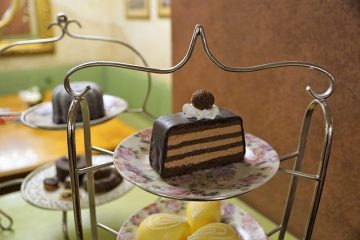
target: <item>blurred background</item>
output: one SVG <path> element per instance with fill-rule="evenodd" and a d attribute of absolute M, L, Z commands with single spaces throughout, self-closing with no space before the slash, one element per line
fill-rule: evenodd
<path fill-rule="evenodd" d="M 132 46 L 145 58 L 150 67 L 166 69 L 179 63 L 186 53 L 196 24 L 201 24 L 204 28 L 211 53 L 222 63 L 229 66 L 250 66 L 279 61 L 292 60 L 308 62 L 324 67 L 336 77 L 335 92 L 327 101 L 334 117 L 334 136 L 328 172 L 312 239 L 360 239 L 360 185 L 358 177 L 360 168 L 357 158 L 360 153 L 359 105 L 360 49 L 358 42 L 360 35 L 360 2 L 356 0 L 342 0 L 307 2 L 290 0 L 258 1 L 230 0 L 226 1 L 174 0 L 131 0 L 127 1 L 71 0 L 1 0 L 0 5 L 0 49 L 16 41 L 53 37 L 61 34 L 60 28 L 54 25 L 49 31 L 47 26 L 56 20 L 58 13 L 65 13 L 69 20 L 74 19 L 81 23 L 81 28 L 75 24 L 69 24 L 68 31 L 74 34 L 91 35 L 115 38 Z M 168 75 L 154 74 L 147 109 L 155 116 L 181 111 L 182 105 L 190 100 L 191 95 L 196 89 L 205 88 L 214 92 L 216 104 L 232 110 L 243 118 L 245 130 L 267 141 L 282 155 L 295 151 L 298 143 L 303 116 L 307 105 L 312 99 L 304 89 L 308 85 L 319 94 L 327 89 L 328 83 L 323 75 L 305 68 L 282 68 L 242 74 L 225 72 L 212 63 L 206 55 L 198 38 L 192 58 L 181 70 Z M 49 101 L 52 89 L 63 82 L 66 72 L 81 63 L 99 60 L 116 61 L 143 66 L 141 59 L 128 48 L 117 44 L 75 39 L 66 36 L 53 44 L 35 44 L 12 48 L 0 54 L 0 112 L 22 112 L 28 107 L 18 96 L 19 91 L 37 86 L 44 95 L 43 101 Z M 67 153 L 65 132 L 31 129 L 23 125 L 15 118 L 1 118 L 0 129 L 0 182 L 25 176 L 33 170 Z M 71 79 L 97 82 L 106 93 L 125 99 L 131 108 L 142 107 L 148 86 L 146 74 L 124 69 L 105 67 L 94 67 L 75 74 Z M 288 190 L 290 177 L 279 172 L 269 183 L 255 191 L 239 197 L 244 208 L 248 209 L 268 230 L 281 220 Z M 92 128 L 93 144 L 113 150 L 123 138 L 140 129 L 151 127 L 153 119 L 143 114 L 132 114 L 126 113 L 104 124 Z M 314 187 L 313 182 L 301 179 L 295 201 L 286 239 L 302 238 Z M 316 174 L 318 167 L 324 134 L 324 124 L 321 112 L 317 110 L 314 114 L 305 155 L 303 171 Z M 4 194 L 10 192 L 0 189 L 4 195 L 0 199 L 0 208 L 13 214 L 19 205 L 22 212 L 30 214 L 37 213 L 45 220 L 50 213 L 59 226 L 61 218 L 53 212 L 37 209 L 26 204 L 18 193 Z M 23 225 L 24 216 L 19 215 L 15 222 L 15 230 L 12 234 L 0 232 L 0 239 L 16 239 L 29 233 L 29 225 Z M 100 207 L 98 211 L 115 228 L 120 226 L 130 212 L 122 214 L 117 222 L 114 217 L 106 218 L 114 208 L 120 209 L 115 201 L 108 206 Z M 119 200 L 124 205 L 135 197 L 147 199 L 130 209 L 137 210 L 154 200 L 149 194 L 138 191 Z M 40 236 L 35 239 L 62 239 L 60 225 L 53 235 Z M 292 160 L 281 165 L 292 170 Z M 54 146 L 44 152 L 48 145 Z"/>

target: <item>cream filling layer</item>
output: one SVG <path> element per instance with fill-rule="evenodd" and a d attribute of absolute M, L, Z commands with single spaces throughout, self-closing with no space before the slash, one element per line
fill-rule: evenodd
<path fill-rule="evenodd" d="M 167 157 L 171 157 L 177 155 L 183 154 L 194 151 L 199 150 L 207 149 L 220 146 L 238 142 L 241 142 L 242 140 L 242 135 L 236 137 L 223 139 L 215 140 L 214 141 L 201 143 L 188 145 L 183 147 L 174 149 L 168 150 L 167 155 Z"/>
<path fill-rule="evenodd" d="M 196 140 L 213 136 L 227 134 L 237 132 L 241 132 L 242 130 L 240 124 L 235 124 L 237 125 L 232 125 L 224 127 L 221 127 L 213 129 L 209 129 L 200 131 L 196 131 L 189 133 L 184 134 L 174 135 L 168 137 L 168 146 L 176 145 L 183 142 L 187 141 Z"/>
<path fill-rule="evenodd" d="M 193 164 L 197 164 L 208 161 L 214 159 L 227 156 L 230 155 L 234 155 L 243 152 L 243 146 L 237 146 L 239 147 L 235 147 L 224 150 L 220 150 L 215 152 L 199 154 L 199 155 L 192 156 L 186 157 L 182 159 L 169 162 L 165 162 L 165 168 L 173 168 L 186 165 Z"/>

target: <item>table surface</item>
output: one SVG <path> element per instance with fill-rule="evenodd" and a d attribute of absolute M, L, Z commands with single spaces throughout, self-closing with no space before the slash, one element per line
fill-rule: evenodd
<path fill-rule="evenodd" d="M 0 178 L 4 177 L 15 176 L 21 173 L 28 172 L 40 166 L 54 161 L 58 158 L 67 154 L 66 130 L 60 130 L 54 131 L 29 128 L 18 121 L 11 121 L 0 125 Z M 92 145 L 112 150 L 116 147 L 121 140 L 136 130 L 124 124 L 116 118 L 103 124 L 91 127 L 91 139 Z M 16 95 L 0 96 L 0 109 L 6 108 L 12 111 L 21 111 L 27 107 Z M 83 134 L 83 129 L 76 129 L 77 152 L 80 154 L 84 152 Z M 45 99 L 49 99 L 48 93 Z"/>

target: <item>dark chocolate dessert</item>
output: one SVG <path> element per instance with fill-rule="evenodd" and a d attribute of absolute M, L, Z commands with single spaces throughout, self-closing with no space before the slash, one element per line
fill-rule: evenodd
<path fill-rule="evenodd" d="M 63 183 L 64 183 L 67 176 L 69 176 L 69 162 L 68 158 L 64 156 L 65 157 L 62 157 L 55 162 L 56 170 L 56 175 L 59 181 Z M 85 158 L 84 156 L 78 156 L 77 159 L 77 166 L 78 168 L 82 168 L 86 167 L 86 163 Z M 83 175 L 81 175 L 80 174 L 79 179 L 80 181 Z"/>
<path fill-rule="evenodd" d="M 117 172 L 114 168 L 108 168 L 99 169 L 94 172 L 94 185 L 95 193 L 99 194 L 100 193 L 104 193 L 110 191 L 116 187 L 121 183 L 123 179 L 122 178 Z M 83 186 L 87 191 L 87 178 L 85 177 L 83 181 Z"/>
<path fill-rule="evenodd" d="M 86 86 L 90 86 L 91 90 L 85 95 L 85 99 L 86 99 L 88 103 L 90 116 L 90 120 L 91 120 L 103 117 L 105 114 L 103 99 L 103 95 L 102 91 L 98 85 L 94 83 L 90 82 L 76 82 L 71 84 L 72 89 L 79 92 L 85 90 Z M 54 88 L 52 95 L 53 119 L 53 123 L 60 124 L 67 122 L 68 112 L 71 103 L 73 99 L 73 97 L 67 93 L 63 85 L 59 85 Z M 76 117 L 76 122 L 82 122 L 82 117 L 81 110 L 80 107 Z"/>
<path fill-rule="evenodd" d="M 49 192 L 52 192 L 58 189 L 59 187 L 59 180 L 55 177 L 51 177 L 49 178 L 45 178 L 43 182 L 44 186 L 44 189 Z"/>
<path fill-rule="evenodd" d="M 182 112 L 160 117 L 156 119 L 153 126 L 149 157 L 151 166 L 159 173 L 161 177 L 171 177 L 189 173 L 197 170 L 218 167 L 243 160 L 245 152 L 245 142 L 243 124 L 241 117 L 223 108 L 218 109 L 214 104 L 214 99 L 211 93 L 205 90 L 200 90 L 192 95 L 192 105 L 185 104 Z M 199 109 L 195 108 L 196 105 Z"/>

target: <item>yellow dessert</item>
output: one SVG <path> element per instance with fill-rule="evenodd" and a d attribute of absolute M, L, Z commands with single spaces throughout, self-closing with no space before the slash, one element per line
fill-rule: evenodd
<path fill-rule="evenodd" d="M 231 226 L 227 224 L 221 223 L 211 223 L 200 228 L 186 239 L 189 240 L 242 240 L 239 236 Z"/>
<path fill-rule="evenodd" d="M 189 202 L 187 206 L 187 215 L 188 221 L 190 225 L 192 233 L 194 232 L 201 227 L 207 224 L 216 222 L 220 222 L 221 216 L 221 202 L 219 201 L 212 201 L 210 202 Z"/>
<path fill-rule="evenodd" d="M 140 225 L 138 229 L 137 236 L 137 240 L 186 240 L 189 235 L 191 234 L 189 225 L 185 218 L 182 216 L 173 215 L 173 214 L 160 213 L 160 214 L 151 215 L 144 219 Z"/>

